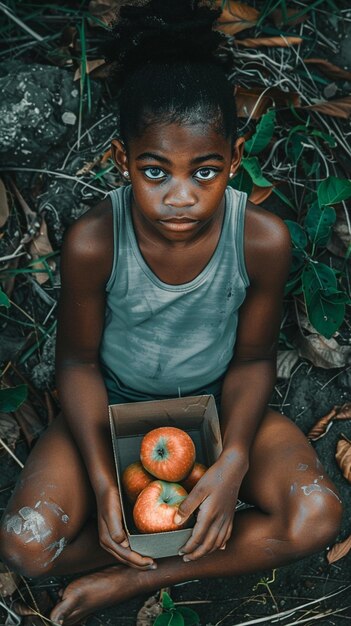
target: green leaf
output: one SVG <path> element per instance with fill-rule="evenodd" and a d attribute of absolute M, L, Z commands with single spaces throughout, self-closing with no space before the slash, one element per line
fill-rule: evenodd
<path fill-rule="evenodd" d="M 260 165 L 257 157 L 244 157 L 242 160 L 242 165 L 249 174 L 254 184 L 260 187 L 266 187 L 271 186 L 271 182 L 266 179 L 262 174 Z"/>
<path fill-rule="evenodd" d="M 321 208 L 316 200 L 309 209 L 305 219 L 304 225 L 308 233 L 311 240 L 315 247 L 326 246 L 332 231 L 332 227 L 336 220 L 336 213 L 334 208 L 327 206 Z"/>
<path fill-rule="evenodd" d="M 250 176 L 245 169 L 241 167 L 236 175 L 229 183 L 229 185 L 240 191 L 247 193 L 248 197 L 251 193 L 253 188 L 253 182 Z"/>
<path fill-rule="evenodd" d="M 177 609 L 172 612 L 172 618 L 170 622 L 169 621 L 169 626 L 185 626 L 184 618 L 182 614 Z"/>
<path fill-rule="evenodd" d="M 302 283 L 308 317 L 311 323 L 317 331 L 327 338 L 331 338 L 332 336 L 340 326 L 345 316 L 345 302 L 335 303 L 329 297 L 337 299 L 340 296 L 334 296 L 337 291 L 337 280 L 334 271 L 325 264 L 310 262 L 304 269 L 302 273 Z"/>
<path fill-rule="evenodd" d="M 6 388 L 0 389 L 0 411 L 5 413 L 9 412 L 14 411 L 24 402 L 27 397 L 27 385 L 23 384 L 15 387 L 10 388 Z"/>
<path fill-rule="evenodd" d="M 181 613 L 184 619 L 184 622 L 185 626 L 195 626 L 199 624 L 200 623 L 200 619 L 197 613 L 193 610 L 187 607 L 185 607 L 179 606 L 177 609 L 179 613 Z"/>
<path fill-rule="evenodd" d="M 260 121 L 256 128 L 255 132 L 251 139 L 245 143 L 245 152 L 249 155 L 255 155 L 259 153 L 266 148 L 270 141 L 273 135 L 276 116 L 276 112 L 272 109 L 266 113 L 262 116 Z"/>
<path fill-rule="evenodd" d="M 324 206 L 328 206 L 333 204 L 338 203 L 351 197 L 351 181 L 347 179 L 342 179 L 334 176 L 330 176 L 321 182 L 318 188 L 318 202 L 320 207 Z"/>
<path fill-rule="evenodd" d="M 167 592 L 163 592 L 162 595 L 162 607 L 167 610 L 174 608 L 174 603 L 172 599 Z"/>
<path fill-rule="evenodd" d="M 7 308 L 11 307 L 10 306 L 10 302 L 9 299 L 6 294 L 2 291 L 1 287 L 0 290 L 0 306 L 4 306 Z"/>
<path fill-rule="evenodd" d="M 337 144 L 335 137 L 316 129 L 315 129 L 311 132 L 311 136 L 314 136 L 323 139 L 330 147 L 334 148 L 338 145 Z"/>
<path fill-rule="evenodd" d="M 301 269 L 304 264 L 306 256 L 302 249 L 296 249 L 296 248 L 292 250 L 292 260 L 290 270 L 290 274 L 293 274 Z"/>
<path fill-rule="evenodd" d="M 336 304 L 340 304 L 342 303 L 347 304 L 351 304 L 351 300 L 348 294 L 344 291 L 339 291 L 341 290 L 327 288 L 321 291 L 321 297 L 331 303 Z"/>
<path fill-rule="evenodd" d="M 298 276 L 296 276 L 289 278 L 290 279 L 286 282 L 284 290 L 284 295 L 288 295 L 300 281 L 301 277 L 299 274 Z"/>
<path fill-rule="evenodd" d="M 171 620 L 173 615 L 173 613 L 169 612 L 167 613 L 163 613 L 157 617 L 153 624 L 153 626 L 168 626 L 171 624 Z"/>
<path fill-rule="evenodd" d="M 308 243 L 307 236 L 304 230 L 300 225 L 295 222 L 291 220 L 284 220 L 288 227 L 292 242 L 295 248 L 301 249 L 305 249 Z"/>
<path fill-rule="evenodd" d="M 328 339 L 330 339 L 343 322 L 345 314 L 345 304 L 335 304 L 324 299 L 321 294 L 321 290 L 317 290 L 312 298 L 306 306 L 308 317 L 310 322 L 317 331 Z"/>
<path fill-rule="evenodd" d="M 290 207 L 290 208 L 295 210 L 295 207 L 286 195 L 277 187 L 273 186 L 273 192 L 286 204 Z"/>

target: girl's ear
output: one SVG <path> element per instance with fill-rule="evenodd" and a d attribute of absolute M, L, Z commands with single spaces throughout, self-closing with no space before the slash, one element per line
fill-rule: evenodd
<path fill-rule="evenodd" d="M 113 139 L 111 143 L 111 151 L 112 157 L 117 167 L 122 174 L 129 169 L 128 166 L 128 159 L 125 146 L 121 140 L 117 139 Z"/>
<path fill-rule="evenodd" d="M 230 174 L 234 175 L 238 168 L 239 168 L 242 158 L 244 149 L 245 139 L 243 136 L 237 139 L 234 146 L 233 151 L 232 162 L 231 160 Z"/>

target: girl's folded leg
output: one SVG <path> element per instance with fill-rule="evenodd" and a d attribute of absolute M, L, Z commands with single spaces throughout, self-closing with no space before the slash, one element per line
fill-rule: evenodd
<path fill-rule="evenodd" d="M 95 497 L 81 456 L 62 414 L 48 428 L 33 448 L 21 473 L 15 489 L 2 518 L 0 533 L 0 556 L 12 569 L 26 576 L 36 577 L 49 573 L 70 574 L 117 562 L 114 558 L 99 546 L 96 519 L 90 519 L 96 510 Z"/>
<path fill-rule="evenodd" d="M 224 550 L 217 550 L 202 558 L 185 562 L 183 557 L 177 556 L 158 560 L 158 568 L 153 571 L 136 571 L 122 566 L 110 567 L 77 579 L 66 588 L 61 602 L 56 606 L 51 615 L 54 621 L 63 620 L 63 624 L 69 626 L 88 613 L 125 600 L 134 595 L 152 591 L 162 587 L 193 579 L 231 576 L 278 567 L 323 549 L 335 539 L 339 529 L 341 514 L 341 503 L 333 485 L 325 473 L 313 449 L 301 431 L 288 419 L 278 413 L 268 410 L 255 437 L 250 456 L 250 468 L 244 480 L 240 494 L 242 499 L 252 504 L 253 508 L 237 512 L 234 519 L 233 533 Z"/>

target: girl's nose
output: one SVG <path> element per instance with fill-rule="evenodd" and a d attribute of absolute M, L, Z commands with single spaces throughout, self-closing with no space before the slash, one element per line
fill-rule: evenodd
<path fill-rule="evenodd" d="M 182 182 L 174 182 L 167 192 L 164 197 L 164 206 L 171 206 L 175 208 L 180 208 L 191 207 L 195 205 L 197 201 L 197 199 L 193 189 L 189 185 Z"/>

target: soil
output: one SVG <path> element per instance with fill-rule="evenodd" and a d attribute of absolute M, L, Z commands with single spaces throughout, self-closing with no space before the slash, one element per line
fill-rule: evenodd
<path fill-rule="evenodd" d="M 4 180 L 14 195 L 13 182 L 39 220 L 45 218 L 52 250 L 60 251 L 63 234 L 69 224 L 121 182 L 114 171 L 109 171 L 109 161 L 101 162 L 100 158 L 107 150 L 118 125 L 114 95 L 103 81 L 91 80 L 91 110 L 87 109 L 87 95 L 83 97 L 83 117 L 79 145 L 77 141 L 79 113 L 78 82 L 74 81 L 72 71 L 52 66 L 33 53 L 16 61 L 0 63 L 0 88 L 6 94 L 0 105 L 0 150 Z M 351 620 L 351 555 L 329 566 L 324 552 L 282 568 L 241 577 L 189 582 L 171 588 L 172 599 L 198 611 L 202 626 L 232 626 L 267 617 L 266 623 L 289 625 L 297 623 L 339 625 Z M 23 464 L 37 436 L 59 410 L 55 392 L 54 367 L 56 305 L 59 289 L 59 256 L 55 256 L 57 265 L 49 280 L 40 285 L 30 273 L 17 275 L 12 297 L 16 305 L 5 318 L 2 312 L 0 361 L 5 364 L 11 361 L 13 368 L 9 368 L 7 384 L 29 384 L 29 402 L 36 417 L 15 415 L 22 431 L 13 450 Z M 325 369 L 312 365 L 306 358 L 299 357 L 287 378 L 279 378 L 271 399 L 271 406 L 289 417 L 307 434 L 316 420 L 330 411 L 333 406 L 351 402 L 351 366 Z M 334 459 L 336 444 L 342 432 L 351 439 L 351 421 L 333 423 L 327 435 L 313 444 L 326 470 L 336 485 L 344 504 L 344 516 L 339 542 L 351 534 L 351 486 L 343 477 Z M 347 40 L 351 34 L 350 21 L 336 24 L 321 11 L 318 26 L 327 37 L 334 28 L 335 45 L 328 59 L 349 70 L 351 59 Z M 101 611 L 87 620 L 86 626 L 108 625 L 130 626 L 135 624 L 138 611 L 147 597 L 139 597 L 122 605 Z M 12 254 L 30 228 L 17 199 L 0 237 L 0 257 Z M 19 467 L 5 450 L 0 449 L 0 511 L 4 510 L 19 473 Z M 34 594 L 44 589 L 50 592 L 62 587 L 70 578 L 48 578 L 27 581 Z M 339 345 L 350 346 L 350 325 L 344 324 L 338 336 Z M 263 206 L 290 218 L 285 209 L 281 210 L 268 200 Z M 286 328 L 287 340 L 294 342 L 296 319 L 291 332 Z M 40 325 L 46 332 L 41 334 L 30 325 L 28 315 L 35 325 Z M 7 612 L 0 606 L 0 624 L 5 623 Z M 275 614 L 290 609 L 294 611 L 278 620 Z M 287 320 L 293 320 L 291 301 L 287 306 Z M 342 166 L 350 173 L 350 165 L 341 153 Z M 302 610 L 298 607 L 314 600 L 315 604 Z M 6 287 L 11 290 L 11 277 L 7 276 Z M 20 258 L 19 268 L 30 257 Z M 342 89 L 347 91 L 351 85 L 344 82 Z M 18 581 L 19 588 L 24 590 L 24 582 Z M 335 258 L 336 267 L 341 260 Z M 28 246 L 22 249 L 28 254 Z"/>

